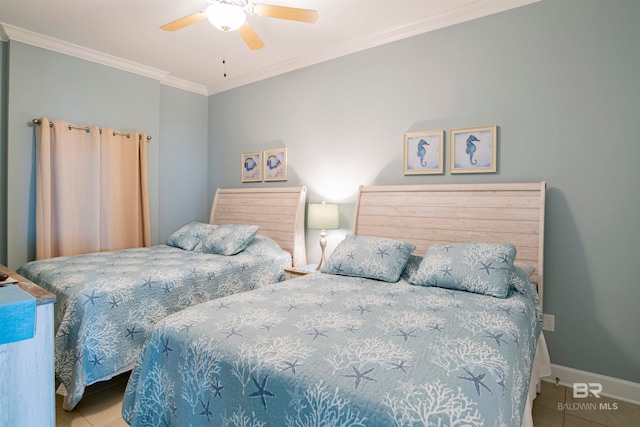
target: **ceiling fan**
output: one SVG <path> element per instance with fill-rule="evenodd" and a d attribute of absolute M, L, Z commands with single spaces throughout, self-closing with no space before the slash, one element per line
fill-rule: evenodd
<path fill-rule="evenodd" d="M 175 31 L 203 20 L 207 19 L 217 28 L 226 32 L 237 30 L 250 49 L 257 50 L 265 47 L 264 43 L 246 20 L 246 14 L 303 22 L 310 23 L 316 22 L 318 15 L 316 10 L 289 7 L 264 4 L 251 3 L 247 0 L 207 0 L 208 5 L 205 10 L 199 11 L 161 26 L 162 31 Z"/>

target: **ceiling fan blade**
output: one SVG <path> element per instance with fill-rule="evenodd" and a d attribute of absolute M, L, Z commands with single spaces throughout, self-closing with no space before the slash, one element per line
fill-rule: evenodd
<path fill-rule="evenodd" d="M 282 6 L 259 4 L 253 4 L 250 8 L 251 13 L 255 15 L 274 18 L 297 21 L 301 22 L 314 23 L 318 20 L 318 14 L 316 10 L 296 8 Z"/>
<path fill-rule="evenodd" d="M 198 12 L 194 13 L 161 26 L 160 29 L 167 31 L 175 31 L 183 28 L 187 26 L 201 21 L 207 19 L 207 15 L 203 10 Z"/>
<path fill-rule="evenodd" d="M 258 50 L 264 48 L 265 46 L 264 42 L 260 38 L 252 27 L 246 21 L 237 31 L 248 46 L 252 50 Z"/>

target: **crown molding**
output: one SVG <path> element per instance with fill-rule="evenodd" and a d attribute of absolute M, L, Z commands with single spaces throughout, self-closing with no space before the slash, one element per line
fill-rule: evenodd
<path fill-rule="evenodd" d="M 377 34 L 348 41 L 331 47 L 263 68 L 252 73 L 248 73 L 228 80 L 220 84 L 207 87 L 209 96 L 278 75 L 375 47 L 476 19 L 508 10 L 538 2 L 543 0 L 518 0 L 506 2 L 491 0 L 481 0 L 468 5 L 464 6 L 406 25 L 397 27 Z"/>
<path fill-rule="evenodd" d="M 288 72 L 293 71 L 333 59 L 396 41 L 519 7 L 538 2 L 543 0 L 513 0 L 507 1 L 479 0 L 468 5 L 457 8 L 438 15 L 389 30 L 367 37 L 363 37 L 336 45 L 331 47 L 269 66 L 256 71 L 231 78 L 219 84 L 206 86 L 173 77 L 169 72 L 157 69 L 33 32 L 0 22 L 0 41 L 13 40 L 72 56 L 158 80 L 161 84 L 204 95 L 211 95 L 229 90 Z"/>
<path fill-rule="evenodd" d="M 168 75 L 160 80 L 160 84 L 176 88 L 195 93 L 207 96 L 209 94 L 206 86 L 198 84 L 181 79 L 176 78 L 170 75 Z"/>
<path fill-rule="evenodd" d="M 8 24 L 2 23 L 9 39 L 82 59 L 130 72 L 157 80 L 165 78 L 168 74 L 166 71 L 160 70 L 94 50 L 70 43 L 17 27 Z"/>
<path fill-rule="evenodd" d="M 87 48 L 60 40 L 4 23 L 0 23 L 0 38 L 3 33 L 7 35 L 7 40 L 12 40 L 49 50 L 86 60 L 146 77 L 159 81 L 162 84 L 193 92 L 200 94 L 207 95 L 207 90 L 205 86 L 179 79 L 171 76 L 168 72 Z"/>
<path fill-rule="evenodd" d="M 5 42 L 9 40 L 9 38 L 4 29 L 2 23 L 0 23 L 0 42 Z"/>

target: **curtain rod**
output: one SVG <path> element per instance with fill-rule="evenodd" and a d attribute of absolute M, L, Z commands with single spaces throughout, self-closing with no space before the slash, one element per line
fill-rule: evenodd
<path fill-rule="evenodd" d="M 76 126 L 69 125 L 68 128 L 71 129 L 85 130 L 87 132 L 91 131 L 89 127 Z M 116 134 L 121 135 L 126 135 L 129 139 L 130 137 L 130 133 L 124 132 L 118 132 L 114 131 L 113 133 L 115 137 Z M 33 119 L 32 122 L 35 125 L 40 125 L 41 123 L 40 119 Z M 151 136 L 147 136 L 147 141 L 149 141 L 153 138 Z M 53 127 L 53 122 L 49 122 L 49 127 Z M 99 129 L 100 133 L 102 133 L 102 129 Z"/>

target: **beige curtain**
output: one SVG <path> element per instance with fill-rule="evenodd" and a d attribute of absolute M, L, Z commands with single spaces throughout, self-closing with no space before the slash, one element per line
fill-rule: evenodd
<path fill-rule="evenodd" d="M 146 135 L 135 133 L 124 134 L 108 129 L 100 129 L 95 126 L 80 126 L 60 120 L 50 121 L 43 117 L 36 129 L 36 259 L 145 246 L 150 246 L 150 235 L 146 143 Z"/>

